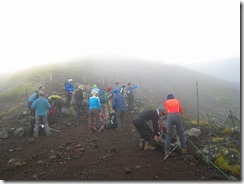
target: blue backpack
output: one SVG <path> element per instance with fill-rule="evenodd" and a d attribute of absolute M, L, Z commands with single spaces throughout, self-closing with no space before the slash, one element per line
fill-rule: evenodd
<path fill-rule="evenodd" d="M 101 103 L 103 104 L 108 102 L 108 98 L 106 97 L 105 92 L 104 90 L 100 90 L 98 94 L 98 98 L 99 97 Z"/>

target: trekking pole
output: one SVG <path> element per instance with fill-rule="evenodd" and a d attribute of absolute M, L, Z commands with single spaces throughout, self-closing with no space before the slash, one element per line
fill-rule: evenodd
<path fill-rule="evenodd" d="M 166 155 L 162 161 L 166 160 L 170 155 L 178 146 L 177 144 L 168 155 Z"/>

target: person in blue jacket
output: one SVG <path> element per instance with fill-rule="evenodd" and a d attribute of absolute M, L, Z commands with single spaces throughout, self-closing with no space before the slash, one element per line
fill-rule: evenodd
<path fill-rule="evenodd" d="M 118 89 L 116 89 L 115 88 L 114 93 L 112 100 L 112 107 L 116 113 L 117 122 L 118 126 L 118 130 L 123 130 L 125 125 L 124 122 L 124 116 L 126 108 L 126 106 L 125 102 L 124 97 L 120 94 Z"/>
<path fill-rule="evenodd" d="M 66 100 L 66 107 L 68 107 L 69 109 L 71 101 L 74 90 L 73 81 L 73 79 L 69 79 L 65 86 Z"/>
<path fill-rule="evenodd" d="M 36 137 L 38 137 L 39 133 L 39 129 L 41 121 L 42 121 L 46 135 L 50 135 L 51 134 L 49 125 L 47 120 L 47 116 L 48 110 L 52 109 L 51 108 L 51 106 L 47 99 L 44 98 L 44 93 L 45 92 L 41 91 L 39 93 L 39 98 L 32 103 L 31 108 L 32 109 L 36 111 L 35 114 L 35 124 L 33 136 Z"/>
<path fill-rule="evenodd" d="M 34 132 L 35 120 L 35 110 L 30 108 L 32 107 L 31 106 L 34 101 L 39 98 L 39 95 L 38 95 L 40 91 L 44 91 L 45 87 L 43 86 L 41 86 L 37 89 L 39 90 L 37 90 L 28 98 L 27 103 L 28 108 L 30 111 L 31 120 L 30 121 L 30 136 L 32 136 Z"/>
<path fill-rule="evenodd" d="M 95 91 L 91 94 L 93 95 L 90 97 L 88 103 L 89 101 L 89 112 L 88 110 L 89 115 L 89 119 L 88 126 L 90 130 L 90 132 L 94 132 L 95 130 L 95 132 L 100 129 L 100 119 L 99 114 L 101 111 L 101 105 L 100 100 L 97 95 L 99 94 Z M 94 122 L 93 118 L 96 118 L 96 124 L 94 124 Z"/>

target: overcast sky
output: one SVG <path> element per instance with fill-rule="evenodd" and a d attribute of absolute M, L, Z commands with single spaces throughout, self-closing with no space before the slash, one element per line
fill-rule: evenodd
<path fill-rule="evenodd" d="M 240 0 L 234 0 L 118 0 L 20 0 L 1 0 L 0 5 L 0 73 L 42 63 L 47 63 L 63 61 L 72 59 L 92 56 L 99 57 L 123 57 L 149 60 L 173 64 L 199 62 L 206 62 L 240 56 Z"/>

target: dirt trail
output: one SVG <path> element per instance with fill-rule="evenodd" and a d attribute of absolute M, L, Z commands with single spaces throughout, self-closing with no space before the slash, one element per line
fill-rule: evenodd
<path fill-rule="evenodd" d="M 126 129 L 122 131 L 116 130 L 107 130 L 103 132 L 90 134 L 87 130 L 87 122 L 83 122 L 75 124 L 72 119 L 63 119 L 63 122 L 70 123 L 69 125 L 63 123 L 63 127 L 60 132 L 53 131 L 50 136 L 41 135 L 33 140 L 26 135 L 22 138 L 16 138 L 12 135 L 7 139 L 0 141 L 1 150 L 0 155 L 0 179 L 10 181 L 29 181 L 27 180 L 56 181 L 72 180 L 75 181 L 89 180 L 96 181 L 117 181 L 121 180 L 132 181 L 149 181 L 153 180 L 164 181 L 181 181 L 204 180 L 228 180 L 215 169 L 210 166 L 205 166 L 194 159 L 193 153 L 193 149 L 189 146 L 188 155 L 184 156 L 177 155 L 169 158 L 163 162 L 164 155 L 160 150 L 152 151 L 144 151 L 139 149 L 139 134 L 135 129 L 131 121 L 133 114 L 126 114 Z M 8 163 L 11 158 L 13 163 Z"/>

